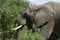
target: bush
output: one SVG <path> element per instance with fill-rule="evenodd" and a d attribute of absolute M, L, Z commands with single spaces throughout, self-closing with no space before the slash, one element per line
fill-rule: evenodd
<path fill-rule="evenodd" d="M 1 34 L 1 38 L 2 40 L 6 40 L 10 39 L 11 40 L 11 38 L 13 38 L 13 34 L 16 32 L 11 30 L 11 29 L 16 27 L 18 25 L 13 25 L 15 24 L 15 20 L 19 18 L 20 18 L 20 17 L 24 12 L 26 9 L 27 7 L 28 9 L 29 5 L 28 1 L 20 0 L 0 0 L 0 32 L 3 32 Z M 12 40 L 13 40 L 14 39 L 12 39 Z"/>

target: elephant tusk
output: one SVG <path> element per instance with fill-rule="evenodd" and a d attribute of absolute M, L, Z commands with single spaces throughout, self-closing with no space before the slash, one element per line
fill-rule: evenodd
<path fill-rule="evenodd" d="M 22 27 L 24 25 L 21 25 L 17 27 L 12 29 L 12 30 L 16 30 Z"/>

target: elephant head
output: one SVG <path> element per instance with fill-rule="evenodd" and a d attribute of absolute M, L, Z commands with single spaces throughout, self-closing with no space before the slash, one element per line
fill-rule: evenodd
<path fill-rule="evenodd" d="M 41 32 L 43 36 L 45 36 L 46 37 L 47 36 L 47 39 L 51 34 L 53 29 L 53 26 L 54 26 L 53 17 L 54 16 L 54 12 L 51 6 L 48 5 L 40 5 L 40 6 L 35 6 L 27 9 L 25 13 L 22 15 L 21 20 L 18 21 L 18 24 L 21 25 L 21 26 L 19 26 L 19 28 L 22 27 L 22 25 L 27 25 L 29 30 L 31 28 L 37 27 L 37 28 L 39 27 L 39 28 L 41 28 Z M 16 28 L 12 30 L 15 30 Z M 51 26 L 50 26 L 51 25 Z M 18 28 L 17 28 L 18 29 Z M 50 29 L 49 29 L 50 28 Z M 48 32 L 47 32 L 48 31 Z"/>

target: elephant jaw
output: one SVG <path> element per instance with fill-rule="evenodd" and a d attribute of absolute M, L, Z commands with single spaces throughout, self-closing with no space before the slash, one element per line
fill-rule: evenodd
<path fill-rule="evenodd" d="M 21 25 L 17 27 L 12 29 L 13 30 L 17 30 L 23 26 L 24 25 Z"/>

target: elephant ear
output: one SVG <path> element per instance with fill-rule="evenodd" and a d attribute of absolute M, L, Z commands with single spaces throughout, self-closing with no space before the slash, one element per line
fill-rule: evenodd
<path fill-rule="evenodd" d="M 44 5 L 42 6 L 36 10 L 36 13 L 35 13 L 36 14 L 34 19 L 35 25 L 36 25 L 40 27 L 42 26 L 42 28 L 41 28 L 41 32 L 44 37 L 49 38 L 53 30 L 53 27 L 54 27 L 54 18 L 53 18 L 54 17 L 54 12 L 51 6 L 48 5 Z M 43 25 L 43 26 L 42 26 Z"/>
<path fill-rule="evenodd" d="M 40 26 L 47 22 L 54 16 L 54 12 L 52 8 L 53 7 L 51 7 L 47 5 L 44 5 L 39 8 L 35 10 L 34 15 L 34 23 L 38 26 Z"/>

